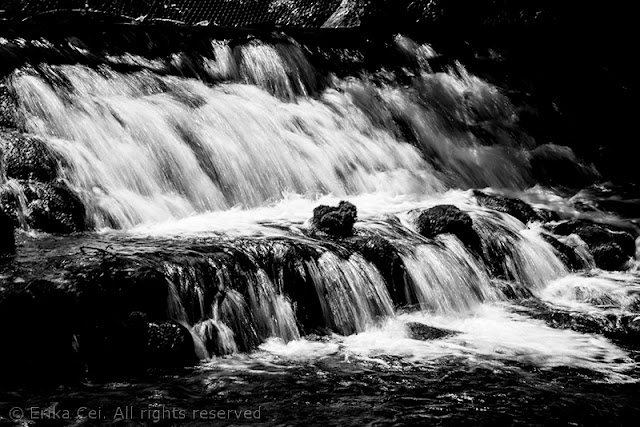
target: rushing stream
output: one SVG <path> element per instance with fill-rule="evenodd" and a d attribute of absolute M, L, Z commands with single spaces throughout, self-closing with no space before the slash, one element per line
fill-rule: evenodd
<path fill-rule="evenodd" d="M 75 193 L 84 208 L 87 231 L 66 236 L 44 233 L 29 226 L 28 193 L 35 183 L 2 176 L 3 189 L 17 199 L 17 251 L 13 266 L 0 273 L 3 288 L 39 278 L 74 288 L 100 283 L 109 273 L 92 275 L 97 265 L 113 267 L 113 283 L 147 283 L 142 268 L 160 276 L 141 304 L 189 331 L 197 359 L 187 368 L 95 376 L 80 384 L 28 388 L 0 386 L 0 423 L 10 423 L 10 407 L 52 409 L 25 414 L 39 426 L 43 417 L 55 425 L 92 425 L 94 418 L 115 422 L 131 417 L 143 422 L 212 421 L 229 426 L 255 418 L 268 425 L 537 424 L 620 424 L 623 416 L 640 416 L 638 354 L 640 283 L 637 260 L 628 256 L 627 271 L 603 271 L 575 234 L 562 238 L 576 248 L 578 267 L 571 270 L 545 235 L 542 221 L 527 222 L 478 203 L 472 189 L 518 196 L 538 210 L 551 210 L 568 219 L 584 215 L 565 194 L 536 183 L 531 159 L 535 141 L 518 127 L 516 109 L 500 89 L 475 76 L 458 63 L 435 73 L 429 62 L 437 53 L 400 35 L 394 41 L 415 67 L 409 83 L 365 72 L 349 77 L 320 73 L 297 42 L 211 42 L 209 54 L 195 59 L 179 54 L 156 60 L 130 54 L 109 54 L 100 66 L 75 63 L 24 65 L 4 80 L 15 97 L 24 132 L 39 138 L 56 161 L 57 179 Z M 478 240 L 476 252 L 452 233 L 425 238 L 415 225 L 421 211 L 439 205 L 454 205 L 471 218 Z M 336 205 L 343 199 L 358 207 L 355 237 L 343 240 L 315 234 L 311 220 L 316 205 Z M 358 238 L 388 242 L 396 264 L 388 271 L 368 253 Z M 91 344 L 93 363 L 116 367 L 119 341 Z M 94 317 L 139 303 L 125 300 L 138 294 L 104 296 Z M 592 209 L 585 216 L 609 224 L 624 224 L 624 218 Z M 427 325 L 445 334 L 435 339 L 421 339 L 414 325 Z M 94 55 L 76 40 L 68 43 L 82 57 Z M 47 348 L 39 348 L 38 364 L 48 365 Z M 578 164 L 573 154 L 551 147 Z M 475 132 L 481 126 L 489 144 Z M 41 39 L 40 49 L 54 49 Z M 47 325 L 33 334 L 47 334 Z M 227 411 L 221 421 L 215 410 Z M 0 47 L 13 42 L 0 38 Z"/>

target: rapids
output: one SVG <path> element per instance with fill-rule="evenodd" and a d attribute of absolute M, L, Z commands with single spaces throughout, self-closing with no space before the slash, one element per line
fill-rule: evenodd
<path fill-rule="evenodd" d="M 155 60 L 132 54 L 108 54 L 99 66 L 79 63 L 30 64 L 13 71 L 4 82 L 15 99 L 24 132 L 43 140 L 56 162 L 57 179 L 79 196 L 89 231 L 64 237 L 32 230 L 27 219 L 34 214 L 25 195 L 33 183 L 8 177 L 3 168 L 0 185 L 17 199 L 18 249 L 13 266 L 0 271 L 3 288 L 46 280 L 72 290 L 86 306 L 73 314 L 93 320 L 103 315 L 126 316 L 144 306 L 154 321 L 169 321 L 187 331 L 199 360 L 182 376 L 133 379 L 128 383 L 105 383 L 83 393 L 90 405 L 98 405 L 101 389 L 120 403 L 132 398 L 147 381 L 166 390 L 153 398 L 140 398 L 141 404 L 174 404 L 190 392 L 197 408 L 207 396 L 237 406 L 260 401 L 251 381 L 263 381 L 270 411 L 289 410 L 277 401 L 285 385 L 299 398 L 311 399 L 304 381 L 338 397 L 352 386 L 368 396 L 390 389 L 398 399 L 420 399 L 428 386 L 440 391 L 429 399 L 456 402 L 442 410 L 452 416 L 457 405 L 481 412 L 492 405 L 484 390 L 477 408 L 461 389 L 467 381 L 478 390 L 495 375 L 498 396 L 508 395 L 514 382 L 517 392 L 553 405 L 534 393 L 541 383 L 558 396 L 565 381 L 570 395 L 604 383 L 628 405 L 628 389 L 639 383 L 637 343 L 640 284 L 636 259 L 628 258 L 629 271 L 600 271 L 581 238 L 573 234 L 561 239 L 578 252 L 580 271 L 569 271 L 542 220 L 525 223 L 506 212 L 479 205 L 471 189 L 520 197 L 539 211 L 552 210 L 560 219 L 593 218 L 608 224 L 624 224 L 625 218 L 592 209 L 584 215 L 560 190 L 539 185 L 531 158 L 536 142 L 519 127 L 517 110 L 501 89 L 471 74 L 458 61 L 436 72 L 429 62 L 438 56 L 431 47 L 397 35 L 394 47 L 413 64 L 402 78 L 387 70 L 344 76 L 318 70 L 305 47 L 293 40 L 211 41 L 207 52 L 195 56 L 176 54 Z M 480 244 L 475 251 L 451 233 L 424 238 L 414 224 L 420 211 L 443 204 L 456 206 L 471 219 Z M 318 233 L 310 219 L 316 205 L 335 205 L 345 199 L 359 209 L 354 237 L 340 239 Z M 131 343 L 115 328 L 104 342 L 89 342 L 94 363 L 108 365 L 120 347 Z M 442 339 L 420 340 L 409 329 L 416 323 L 454 332 Z M 99 54 L 70 39 L 72 51 L 85 58 Z M 336 414 L 359 407 L 355 396 L 356 403 L 341 402 Z M 34 406 L 48 402 L 56 394 L 33 397 Z M 372 255 L 379 241 L 387 242 L 383 256 Z M 577 165 L 580 161 L 567 149 L 564 156 Z M 440 380 L 458 390 L 449 394 Z M 42 39 L 40 49 L 56 49 Z M 384 404 L 383 419 L 394 412 Z M 424 415 L 430 421 L 436 416 L 429 408 Z"/>

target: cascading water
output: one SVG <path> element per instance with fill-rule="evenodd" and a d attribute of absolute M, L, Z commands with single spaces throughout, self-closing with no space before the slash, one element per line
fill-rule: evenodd
<path fill-rule="evenodd" d="M 532 201 L 540 187 L 523 191 L 534 184 L 529 153 L 535 142 L 519 128 L 516 109 L 500 90 L 467 72 L 459 62 L 437 74 L 429 63 L 436 55 L 430 47 L 399 36 L 394 41 L 416 68 L 408 83 L 368 72 L 346 78 L 320 72 L 297 42 L 212 42 L 209 54 L 198 57 L 177 54 L 158 61 L 134 55 L 108 55 L 101 66 L 73 64 L 26 66 L 10 75 L 7 83 L 16 100 L 25 130 L 43 140 L 56 156 L 58 178 L 79 197 L 86 212 L 86 223 L 95 230 L 103 263 L 120 262 L 111 245 L 146 260 L 162 278 L 151 288 L 167 318 L 188 331 L 199 359 L 246 363 L 239 354 L 248 352 L 264 359 L 299 360 L 351 359 L 391 367 L 396 356 L 412 366 L 434 365 L 447 356 L 508 369 L 509 363 L 529 363 L 547 368 L 562 366 L 599 372 L 610 381 L 631 381 L 625 373 L 635 368 L 627 353 L 602 337 L 591 338 L 574 331 L 555 331 L 536 318 L 538 306 L 517 305 L 514 300 L 534 300 L 553 308 L 617 317 L 610 334 L 633 327 L 638 300 L 637 279 L 590 278 L 570 273 L 561 248 L 574 248 L 579 268 L 589 270 L 596 264 L 577 234 L 552 237 L 540 220 L 529 222 L 494 207 L 481 206 L 469 188 L 507 189 Z M 454 206 L 468 216 L 479 245 L 472 247 L 453 231 L 426 238 L 415 225 L 418 214 L 438 205 Z M 317 204 L 333 204 L 347 199 L 359 208 L 354 237 L 334 238 L 317 231 L 309 218 Z M 34 210 L 19 185 L 10 180 L 3 185 L 19 197 L 19 220 L 25 229 Z M 418 341 L 407 329 L 411 323 L 445 330 L 444 340 Z M 89 249 L 83 246 L 64 255 L 83 257 Z M 142 264 L 132 262 L 124 271 L 135 272 Z"/>

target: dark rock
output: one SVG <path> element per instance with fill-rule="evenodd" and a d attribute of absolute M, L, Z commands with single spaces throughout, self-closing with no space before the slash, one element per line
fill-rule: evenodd
<path fill-rule="evenodd" d="M 355 237 L 349 242 L 353 247 L 357 251 L 367 260 L 375 265 L 384 278 L 390 295 L 395 304 L 399 306 L 415 303 L 417 300 L 412 289 L 408 284 L 410 277 L 406 272 L 405 266 L 396 248 L 387 240 L 379 236 Z"/>
<path fill-rule="evenodd" d="M 15 128 L 17 125 L 17 117 L 18 117 L 16 105 L 13 97 L 5 85 L 0 84 L 0 127 L 4 127 Z"/>
<path fill-rule="evenodd" d="M 541 236 L 546 241 L 555 249 L 556 253 L 562 262 L 571 270 L 576 271 L 582 269 L 584 266 L 580 258 L 573 249 L 569 246 L 561 242 L 554 237 L 546 233 L 542 233 Z"/>
<path fill-rule="evenodd" d="M 546 144 L 535 148 L 530 153 L 530 163 L 532 172 L 536 181 L 542 184 L 555 185 L 562 185 L 575 188 L 582 188 L 591 183 L 598 177 L 597 171 L 591 166 L 584 165 L 575 155 L 569 147 L 550 144 Z"/>
<path fill-rule="evenodd" d="M 638 348 L 640 341 L 640 332 L 637 314 L 623 311 L 607 314 L 601 314 L 596 311 L 590 313 L 565 310 L 560 307 L 532 298 L 521 302 L 521 307 L 513 306 L 512 309 L 533 318 L 542 320 L 549 326 L 560 329 L 570 329 L 582 333 L 597 334 L 605 336 L 632 348 Z"/>
<path fill-rule="evenodd" d="M 70 233 L 86 230 L 84 206 L 77 196 L 64 183 L 58 182 L 45 183 L 34 181 L 24 181 L 20 183 L 26 203 L 26 212 L 21 212 L 21 204 L 16 193 L 5 189 L 0 189 L 0 205 L 11 219 L 15 226 L 19 225 L 18 217 L 24 214 L 28 225 L 35 229 L 52 233 Z"/>
<path fill-rule="evenodd" d="M 556 212 L 551 210 L 545 209 L 537 209 L 536 212 L 540 220 L 545 223 L 550 222 L 560 221 L 561 219 L 560 215 Z"/>
<path fill-rule="evenodd" d="M 187 366 L 197 363 L 198 359 L 195 354 L 193 337 L 186 327 L 176 322 L 164 322 L 159 324 L 153 323 L 149 323 L 147 333 L 148 338 L 147 345 L 155 363 L 164 366 Z"/>
<path fill-rule="evenodd" d="M 357 219 L 357 208 L 352 204 L 342 200 L 337 207 L 321 205 L 314 209 L 313 214 L 312 224 L 314 228 L 330 235 L 344 237 L 353 235 L 353 226 Z"/>
<path fill-rule="evenodd" d="M 597 266 L 602 269 L 612 271 L 620 270 L 624 269 L 630 257 L 619 245 L 615 243 L 605 244 L 597 246 L 590 251 Z"/>
<path fill-rule="evenodd" d="M 311 275 L 307 262 L 316 261 L 320 254 L 310 246 L 303 243 L 285 239 L 262 239 L 257 241 L 246 242 L 248 250 L 252 252 L 260 265 L 269 276 L 273 283 L 280 284 L 282 290 L 295 304 L 296 317 L 300 325 L 301 331 L 306 334 L 325 330 L 328 325 L 324 315 L 322 304 Z"/>
<path fill-rule="evenodd" d="M 127 334 L 129 348 L 123 348 L 124 352 L 131 357 L 131 363 L 148 367 L 161 367 L 165 368 L 186 366 L 195 364 L 198 360 L 195 353 L 193 337 L 185 327 L 175 322 L 167 321 L 159 323 L 149 322 L 143 312 L 132 312 L 127 322 L 125 334 Z"/>
<path fill-rule="evenodd" d="M 444 338 L 458 334 L 460 332 L 439 328 L 433 327 L 422 323 L 416 322 L 410 322 L 406 324 L 408 329 L 409 335 L 411 339 L 420 340 L 424 341 L 435 340 Z"/>
<path fill-rule="evenodd" d="M 6 255 L 9 255 L 15 253 L 16 246 L 15 245 L 14 226 L 9 216 L 0 208 L 0 258 Z"/>
<path fill-rule="evenodd" d="M 491 194 L 484 193 L 478 190 L 474 190 L 473 194 L 480 206 L 490 209 L 509 214 L 526 224 L 532 221 L 538 221 L 542 219 L 539 214 L 528 204 L 518 199 L 505 197 Z"/>
<path fill-rule="evenodd" d="M 57 175 L 57 160 L 52 152 L 41 139 L 30 136 L 26 136 L 16 131 L 0 132 L 0 151 L 3 155 L 6 175 L 9 178 L 29 180 L 47 181 L 54 180 Z"/>
<path fill-rule="evenodd" d="M 576 219 L 563 222 L 552 227 L 551 228 L 554 233 L 561 235 L 578 234 L 586 244 L 596 246 L 602 244 L 613 242 L 618 244 L 626 253 L 633 253 L 635 250 L 635 241 L 632 235 L 628 232 L 619 230 L 610 225 L 598 224 L 585 220 Z"/>
<path fill-rule="evenodd" d="M 624 267 L 627 260 L 635 255 L 635 240 L 632 235 L 625 231 L 618 231 L 609 226 L 594 223 L 584 220 L 572 220 L 548 227 L 556 234 L 563 235 L 576 234 L 587 244 L 589 251 L 594 258 L 597 267 L 608 270 L 616 270 Z"/>
<path fill-rule="evenodd" d="M 432 238 L 437 235 L 447 233 L 452 234 L 459 238 L 466 246 L 478 253 L 480 246 L 479 238 L 473 227 L 473 222 L 470 216 L 455 206 L 451 205 L 439 205 L 421 212 L 415 222 L 418 233 L 427 238 Z"/>

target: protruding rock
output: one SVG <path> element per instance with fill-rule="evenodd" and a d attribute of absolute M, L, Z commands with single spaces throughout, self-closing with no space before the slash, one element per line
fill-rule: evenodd
<path fill-rule="evenodd" d="M 357 219 L 357 208 L 352 204 L 342 200 L 337 207 L 321 205 L 314 209 L 313 214 L 312 224 L 314 228 L 327 234 L 341 237 L 345 237 L 353 235 L 353 226 Z"/>
<path fill-rule="evenodd" d="M 542 219 L 540 215 L 528 204 L 521 200 L 492 194 L 488 194 L 474 189 L 473 195 L 480 206 L 508 214 L 516 218 L 525 224 L 532 221 L 538 221 Z"/>
<path fill-rule="evenodd" d="M 6 86 L 0 83 L 0 127 L 16 127 L 17 123 L 17 117 L 16 106 L 13 98 L 11 94 Z"/>
<path fill-rule="evenodd" d="M 480 246 L 479 238 L 473 227 L 473 221 L 469 215 L 453 205 L 439 205 L 428 209 L 420 213 L 415 222 L 418 233 L 427 238 L 432 238 L 438 235 L 447 233 L 452 234 L 459 238 L 466 246 L 478 253 Z"/>
<path fill-rule="evenodd" d="M 198 362 L 194 350 L 194 341 L 189 331 L 183 326 L 177 323 L 169 321 L 157 323 L 149 322 L 146 315 L 141 312 L 132 312 L 125 326 L 128 344 L 129 348 L 123 348 L 122 351 L 136 353 L 130 355 L 131 359 L 136 365 L 160 367 L 177 367 L 191 365 Z"/>
<path fill-rule="evenodd" d="M 34 137 L 24 135 L 16 131 L 11 131 L 0 134 L 0 152 L 3 153 L 6 176 L 10 178 L 27 180 L 50 181 L 56 178 L 57 172 L 57 162 L 54 155 L 42 140 Z"/>
<path fill-rule="evenodd" d="M 441 339 L 458 334 L 458 332 L 456 331 L 445 329 L 429 326 L 425 324 L 417 322 L 410 322 L 406 324 L 409 334 L 410 338 L 417 340 L 427 341 Z"/>
<path fill-rule="evenodd" d="M 373 263 L 383 276 L 390 294 L 395 304 L 401 306 L 409 304 L 415 300 L 415 296 L 410 286 L 406 286 L 410 278 L 406 273 L 405 266 L 395 247 L 387 240 L 379 236 L 366 237 L 354 237 L 351 241 L 353 248 L 362 254 L 365 259 Z"/>
<path fill-rule="evenodd" d="M 589 251 L 594 258 L 597 267 L 608 270 L 615 270 L 622 269 L 625 265 L 629 258 L 633 257 L 636 249 L 635 244 L 635 240 L 632 235 L 624 231 L 620 231 L 614 230 L 607 226 L 602 225 L 583 220 L 571 220 L 549 227 L 556 234 L 563 235 L 576 234 L 588 245 Z"/>
<path fill-rule="evenodd" d="M 25 214 L 26 220 L 30 227 L 42 231 L 54 233 L 68 233 L 86 230 L 84 206 L 79 199 L 67 186 L 60 182 L 45 183 L 34 181 L 20 182 L 26 203 L 26 210 Z M 0 191 L 0 204 L 10 218 L 14 225 L 18 226 L 18 219 L 21 206 L 15 193 L 6 191 Z"/>

